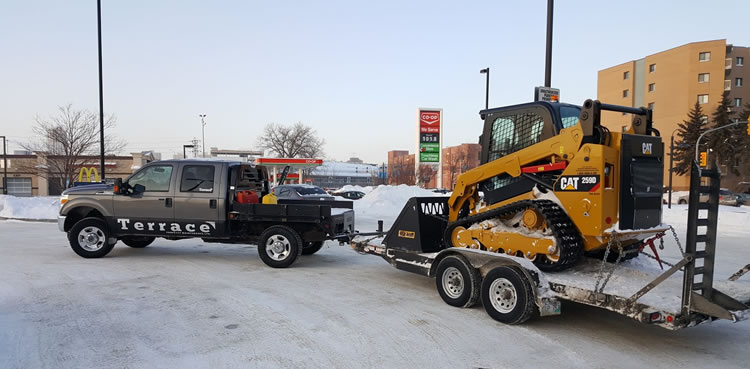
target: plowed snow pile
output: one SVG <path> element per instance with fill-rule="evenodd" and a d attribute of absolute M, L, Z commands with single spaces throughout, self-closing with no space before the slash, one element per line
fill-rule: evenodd
<path fill-rule="evenodd" d="M 59 197 L 18 197 L 10 195 L 0 195 L 0 217 L 18 219 L 56 219 L 59 209 Z"/>
<path fill-rule="evenodd" d="M 354 206 L 356 217 L 375 218 L 384 219 L 392 221 L 396 218 L 410 197 L 421 197 L 444 196 L 440 194 L 414 186 L 400 185 L 396 186 L 384 185 L 376 187 L 361 199 L 355 201 Z"/>

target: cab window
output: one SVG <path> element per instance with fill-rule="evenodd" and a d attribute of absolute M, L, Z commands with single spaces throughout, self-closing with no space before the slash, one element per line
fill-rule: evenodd
<path fill-rule="evenodd" d="M 172 166 L 166 165 L 153 165 L 145 168 L 136 173 L 127 180 L 128 184 L 132 187 L 138 184 L 145 186 L 145 192 L 165 192 L 169 191 L 172 171 Z"/>
<path fill-rule="evenodd" d="M 181 192 L 194 192 L 209 193 L 213 192 L 215 167 L 212 165 L 187 165 L 183 167 L 180 189 Z"/>

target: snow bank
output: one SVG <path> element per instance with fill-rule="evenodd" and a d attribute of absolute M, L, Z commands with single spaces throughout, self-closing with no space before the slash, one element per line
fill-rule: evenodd
<path fill-rule="evenodd" d="M 16 219 L 32 219 L 43 220 L 56 219 L 59 211 L 59 197 L 18 197 L 10 195 L 0 195 L 0 217 Z"/>
<path fill-rule="evenodd" d="M 367 194 L 373 191 L 375 187 L 371 186 L 366 186 L 366 187 L 355 185 L 346 185 L 341 188 L 335 191 L 337 192 L 352 191 L 359 191 L 364 193 Z"/>
<path fill-rule="evenodd" d="M 400 185 L 396 186 L 382 185 L 373 189 L 362 198 L 354 202 L 355 213 L 357 217 L 362 216 L 370 218 L 396 218 L 410 197 L 423 197 L 442 196 L 442 194 L 437 193 L 414 186 Z"/>

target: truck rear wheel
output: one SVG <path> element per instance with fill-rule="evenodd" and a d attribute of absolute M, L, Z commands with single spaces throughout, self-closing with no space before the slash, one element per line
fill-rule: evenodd
<path fill-rule="evenodd" d="M 263 262 L 267 265 L 274 268 L 285 268 L 291 265 L 302 251 L 302 241 L 299 235 L 291 228 L 284 226 L 272 226 L 265 230 L 261 235 L 258 242 L 258 249 L 259 255 Z"/>
<path fill-rule="evenodd" d="M 114 246 L 114 242 L 110 243 L 109 240 L 110 233 L 105 221 L 99 218 L 89 217 L 81 220 L 75 223 L 68 233 L 68 237 L 70 245 L 74 252 L 80 256 L 86 258 L 97 258 L 105 256 L 111 251 Z"/>
<path fill-rule="evenodd" d="M 120 240 L 126 245 L 133 248 L 144 248 L 150 245 L 155 239 L 155 237 L 143 236 L 134 236 L 130 237 L 125 237 Z"/>
<path fill-rule="evenodd" d="M 533 288 L 530 282 L 523 272 L 522 272 L 515 267 L 503 266 L 491 270 L 484 278 L 482 285 L 482 300 L 485 310 L 493 319 L 506 324 L 519 324 L 524 322 L 533 316 L 536 309 Z"/>
<path fill-rule="evenodd" d="M 455 255 L 450 255 L 441 260 L 436 271 L 436 285 L 439 293 L 444 302 L 452 306 L 465 308 L 473 306 L 478 299 L 480 288 L 480 277 L 478 271 L 474 268 L 462 257 Z"/>
<path fill-rule="evenodd" d="M 314 254 L 321 249 L 324 243 L 324 241 L 307 241 L 309 242 L 304 242 L 304 244 L 302 250 L 302 255 L 310 255 Z"/>

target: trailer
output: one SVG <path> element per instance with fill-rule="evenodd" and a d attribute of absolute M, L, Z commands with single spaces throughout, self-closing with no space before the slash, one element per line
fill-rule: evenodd
<path fill-rule="evenodd" d="M 464 248 L 450 247 L 441 242 L 441 231 L 447 225 L 447 199 L 442 197 L 416 197 L 410 199 L 389 231 L 384 233 L 381 222 L 378 231 L 360 235 L 352 240 L 351 247 L 360 253 L 380 256 L 398 269 L 435 278 L 438 292 L 446 304 L 458 307 L 469 307 L 481 300 L 486 311 L 493 319 L 508 324 L 520 324 L 535 316 L 561 315 L 561 301 L 569 301 L 606 309 L 642 322 L 673 330 L 695 326 L 703 322 L 722 319 L 735 322 L 750 319 L 750 282 L 746 276 L 750 270 L 750 263 L 726 280 L 714 280 L 714 269 L 718 212 L 720 172 L 715 168 L 710 170 L 702 169 L 695 164 L 691 174 L 688 227 L 685 248 L 680 250 L 682 258 L 673 265 L 659 259 L 655 242 L 664 237 L 673 236 L 679 242 L 676 232 L 670 226 L 661 226 L 646 232 L 649 236 L 641 241 L 639 247 L 629 252 L 643 253 L 650 247 L 659 264 L 638 260 L 620 264 L 621 255 L 612 262 L 607 262 L 607 255 L 616 245 L 618 239 L 637 237 L 637 231 L 611 229 L 610 245 L 601 259 L 585 258 L 569 269 L 557 272 L 543 272 L 529 259 L 484 250 L 480 245 Z M 659 269 L 667 263 L 667 270 Z"/>

